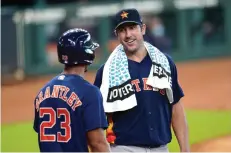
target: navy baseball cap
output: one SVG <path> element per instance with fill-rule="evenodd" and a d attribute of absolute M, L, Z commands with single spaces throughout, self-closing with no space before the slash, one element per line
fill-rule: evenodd
<path fill-rule="evenodd" d="M 114 30 L 115 30 L 120 26 L 125 23 L 131 23 L 142 24 L 142 20 L 140 15 L 138 11 L 136 9 L 132 8 L 133 9 L 126 9 L 120 10 L 120 11 L 116 13 L 114 21 L 115 21 L 114 24 Z"/>

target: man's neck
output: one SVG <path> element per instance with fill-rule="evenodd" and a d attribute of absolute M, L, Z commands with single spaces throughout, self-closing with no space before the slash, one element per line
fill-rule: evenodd
<path fill-rule="evenodd" d="M 61 73 L 64 74 L 69 74 L 80 75 L 78 76 L 84 77 L 85 72 L 84 71 L 85 68 L 83 67 L 74 67 L 76 68 L 63 69 L 65 70 Z"/>

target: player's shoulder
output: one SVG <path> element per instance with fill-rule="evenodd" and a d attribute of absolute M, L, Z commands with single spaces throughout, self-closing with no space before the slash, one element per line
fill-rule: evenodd
<path fill-rule="evenodd" d="M 169 63 L 172 74 L 173 77 L 176 73 L 177 75 L 177 67 L 173 59 L 169 54 L 165 53 L 164 54 L 167 58 Z"/>
<path fill-rule="evenodd" d="M 175 65 L 173 58 L 171 57 L 172 56 L 167 53 L 162 51 L 158 48 L 156 46 L 152 45 L 154 48 L 166 56 L 166 58 L 167 58 L 170 65 L 173 66 Z"/>
<path fill-rule="evenodd" d="M 100 89 L 96 86 L 88 82 L 87 83 L 87 88 L 90 93 L 96 94 L 100 94 Z"/>
<path fill-rule="evenodd" d="M 84 80 L 81 76 L 69 74 L 68 75 L 66 74 L 59 74 L 55 76 L 48 81 L 40 90 L 41 91 L 45 90 L 48 86 L 51 88 L 53 88 L 55 86 L 65 86 L 69 88 L 70 89 L 75 89 L 75 88 L 80 86 L 83 87 L 86 83 L 87 85 L 87 81 Z"/>
<path fill-rule="evenodd" d="M 102 95 L 100 89 L 96 86 L 92 84 L 88 83 L 85 89 L 84 90 L 84 97 L 86 98 L 83 98 L 87 100 L 86 101 L 90 102 L 90 103 L 94 101 L 95 102 L 100 102 L 100 99 L 102 99 Z"/>
<path fill-rule="evenodd" d="M 54 81 L 57 76 L 55 76 L 53 77 L 49 80 L 40 88 L 39 93 L 47 88 L 47 87 L 52 85 Z"/>
<path fill-rule="evenodd" d="M 98 79 L 102 77 L 105 64 L 105 63 L 101 65 L 97 70 L 96 75 L 96 79 Z"/>
<path fill-rule="evenodd" d="M 98 87 L 97 87 L 90 82 L 81 77 L 82 78 L 74 80 L 69 84 L 74 87 L 79 87 L 80 90 L 80 87 L 82 91 L 95 92 L 93 91 L 98 92 L 99 88 L 98 90 Z"/>
<path fill-rule="evenodd" d="M 171 66 L 175 66 L 175 63 L 171 55 L 168 54 L 163 52 L 163 54 L 167 57 L 168 61 Z"/>
<path fill-rule="evenodd" d="M 51 84 L 66 84 L 64 85 L 72 87 L 74 88 L 78 86 L 84 86 L 88 84 L 88 80 L 87 82 L 82 76 L 74 74 L 61 74 L 59 75 L 58 75 L 51 80 Z"/>
<path fill-rule="evenodd" d="M 103 71 L 105 64 L 106 63 L 102 64 L 98 69 L 97 72 L 103 72 Z"/>

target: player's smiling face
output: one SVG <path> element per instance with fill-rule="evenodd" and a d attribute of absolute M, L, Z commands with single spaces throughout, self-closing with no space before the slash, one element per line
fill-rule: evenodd
<path fill-rule="evenodd" d="M 145 34 L 146 26 L 144 25 L 141 26 L 137 24 L 133 23 L 124 23 L 123 25 L 119 26 L 116 30 L 116 32 L 118 39 L 120 42 L 124 47 L 125 51 L 131 52 L 135 52 L 138 51 L 141 46 L 143 42 L 143 35 Z"/>

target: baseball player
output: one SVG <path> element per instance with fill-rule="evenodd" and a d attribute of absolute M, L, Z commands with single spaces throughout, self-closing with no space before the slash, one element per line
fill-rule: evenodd
<path fill-rule="evenodd" d="M 88 152 L 88 144 L 92 152 L 109 152 L 109 146 L 103 131 L 108 126 L 102 103 L 102 96 L 98 88 L 92 85 L 85 80 L 84 79 L 84 74 L 86 71 L 88 66 L 93 62 L 95 55 L 95 50 L 99 45 L 91 40 L 91 35 L 86 30 L 77 28 L 75 29 L 71 29 L 67 31 L 60 37 L 57 45 L 58 59 L 60 63 L 64 64 L 65 67 L 63 73 L 56 76 L 41 89 L 35 99 L 34 104 L 35 112 L 34 125 L 34 129 L 38 134 L 39 147 L 41 152 Z"/>
<path fill-rule="evenodd" d="M 167 77 L 171 80 L 172 84 L 171 88 L 173 92 L 173 102 L 170 103 L 167 96 L 166 89 L 156 90 L 147 84 L 147 79 L 149 76 L 151 68 L 153 63 L 147 51 L 143 37 L 145 33 L 146 26 L 142 21 L 141 17 L 136 9 L 124 9 L 116 13 L 115 17 L 114 32 L 123 48 L 127 58 L 126 59 L 128 64 L 127 68 L 131 77 L 129 81 L 125 82 L 127 86 L 119 85 L 120 90 L 116 91 L 116 87 L 113 87 L 112 93 L 108 92 L 109 99 L 113 98 L 117 100 L 122 100 L 132 95 L 134 91 L 137 102 L 135 107 L 122 111 L 107 112 L 108 122 L 109 120 L 109 126 L 107 130 L 107 139 L 110 144 L 112 152 L 168 152 L 167 144 L 171 141 L 172 137 L 171 132 L 171 124 L 172 126 L 178 141 L 180 149 L 183 153 L 189 151 L 188 130 L 185 115 L 182 104 L 180 100 L 184 95 L 183 91 L 179 84 L 177 74 L 177 68 L 170 56 L 163 54 L 168 60 L 171 71 L 171 75 Z M 97 72 L 94 84 L 100 88 L 103 84 L 105 75 L 104 74 L 105 65 L 104 63 Z M 159 65 L 155 65 L 154 73 L 158 72 L 157 76 L 160 78 L 167 75 L 163 68 Z M 124 78 L 120 75 L 115 75 L 114 80 L 120 80 Z M 128 88 L 131 83 L 132 89 Z M 112 63 L 117 61 L 113 60 Z"/>

